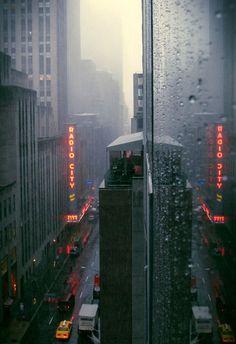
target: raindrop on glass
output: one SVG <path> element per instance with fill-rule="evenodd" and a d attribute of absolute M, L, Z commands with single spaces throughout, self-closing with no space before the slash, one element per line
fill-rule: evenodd
<path fill-rule="evenodd" d="M 217 19 L 221 19 L 222 17 L 222 12 L 220 11 L 216 11 L 216 13 L 215 14 Z"/>
<path fill-rule="evenodd" d="M 198 144 L 201 144 L 202 142 L 201 138 L 198 138 L 197 141 Z"/>
<path fill-rule="evenodd" d="M 194 95 L 190 95 L 189 97 L 189 101 L 192 105 L 193 104 L 196 102 L 196 97 Z"/>

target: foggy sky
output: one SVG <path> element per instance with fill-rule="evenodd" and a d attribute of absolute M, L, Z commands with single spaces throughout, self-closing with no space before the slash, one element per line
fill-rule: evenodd
<path fill-rule="evenodd" d="M 129 109 L 129 115 L 133 117 L 133 107 L 132 74 L 141 71 L 142 66 L 141 55 L 142 57 L 141 36 L 141 0 L 80 0 L 80 12 L 79 7 L 78 0 L 69 0 L 70 6 L 68 16 L 68 28 L 71 41 L 68 45 L 69 53 L 70 73 L 74 74 L 74 68 L 76 68 L 76 61 L 79 53 L 83 59 L 92 59 L 95 63 L 98 70 L 105 70 L 114 74 L 114 78 L 122 84 L 125 95 L 125 99 Z M 81 46 L 78 45 L 79 35 L 81 38 Z M 81 19 L 79 22 L 79 11 Z"/>

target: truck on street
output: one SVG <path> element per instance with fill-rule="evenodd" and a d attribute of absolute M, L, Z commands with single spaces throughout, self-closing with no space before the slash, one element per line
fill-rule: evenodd
<path fill-rule="evenodd" d="M 213 328 L 212 314 L 211 314 L 208 306 L 192 306 L 192 333 L 196 336 L 203 342 L 211 342 L 211 340 Z"/>
<path fill-rule="evenodd" d="M 91 334 L 96 328 L 98 320 L 98 304 L 82 304 L 82 305 L 79 312 L 78 325 L 78 331 L 79 335 L 82 335 Z"/>

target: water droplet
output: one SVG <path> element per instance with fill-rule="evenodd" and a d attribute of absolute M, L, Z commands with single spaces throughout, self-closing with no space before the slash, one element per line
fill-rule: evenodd
<path fill-rule="evenodd" d="M 216 11 L 216 13 L 215 14 L 217 19 L 221 19 L 222 17 L 222 12 L 220 11 Z"/>
<path fill-rule="evenodd" d="M 183 104 L 185 103 L 181 102 L 178 104 L 182 107 L 185 105 Z"/>
<path fill-rule="evenodd" d="M 195 95 L 190 95 L 189 97 L 189 101 L 192 105 L 193 104 L 196 102 L 196 98 Z"/>
<path fill-rule="evenodd" d="M 201 138 L 198 138 L 197 141 L 198 144 L 201 144 L 202 142 Z"/>

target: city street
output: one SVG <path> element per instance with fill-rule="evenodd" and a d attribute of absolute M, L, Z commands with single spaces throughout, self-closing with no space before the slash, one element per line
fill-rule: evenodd
<path fill-rule="evenodd" d="M 73 281 L 76 289 L 76 293 L 75 304 L 73 312 L 60 313 L 57 309 L 57 303 L 49 302 L 43 303 L 32 324 L 26 336 L 23 341 L 23 343 L 28 344 L 29 342 L 33 344 L 50 344 L 59 342 L 55 337 L 56 328 L 57 328 L 61 320 L 72 320 L 73 324 L 72 332 L 68 343 L 82 343 L 82 339 L 78 339 L 78 314 L 82 303 L 91 303 L 92 299 L 92 295 L 94 275 L 98 273 L 99 265 L 99 257 L 98 224 L 96 224 L 87 243 L 79 257 L 69 257 L 64 269 L 61 273 L 52 289 L 50 292 L 56 295 L 63 290 L 66 277 Z"/>
<path fill-rule="evenodd" d="M 215 306 L 215 296 L 213 286 L 213 282 L 217 275 L 217 273 L 214 262 L 208 253 L 207 249 L 204 245 L 202 241 L 201 233 L 199 229 L 200 225 L 194 225 L 192 243 L 192 256 L 193 262 L 192 271 L 192 275 L 196 276 L 197 284 L 197 302 L 199 306 L 208 306 L 212 315 L 213 319 L 213 331 L 212 344 L 220 344 L 220 341 L 217 330 L 217 323 L 218 319 Z"/>

